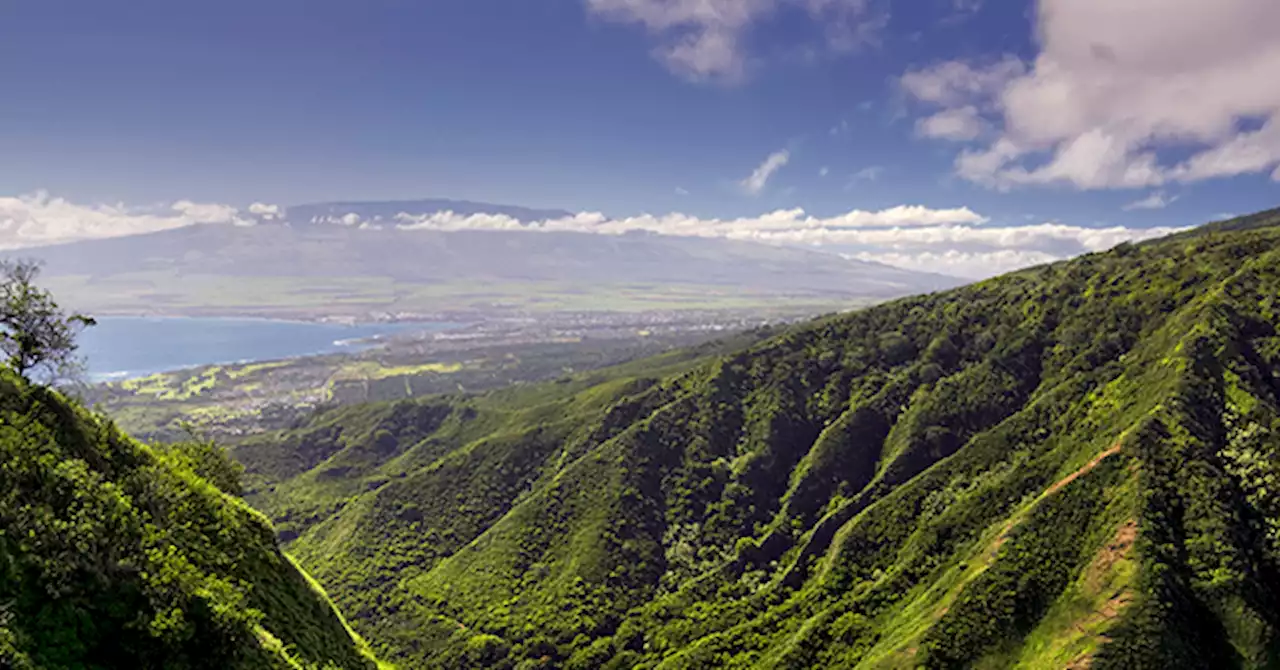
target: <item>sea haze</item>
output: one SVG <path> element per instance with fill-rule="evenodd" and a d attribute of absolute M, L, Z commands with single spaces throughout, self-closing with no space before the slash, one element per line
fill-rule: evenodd
<path fill-rule="evenodd" d="M 370 345 L 361 339 L 402 332 L 445 330 L 455 325 L 446 323 L 417 323 L 348 325 L 263 319 L 219 318 L 105 317 L 81 336 L 79 353 L 86 359 L 90 379 L 97 381 L 142 376 L 164 371 L 203 365 L 278 359 L 315 354 L 357 351 Z"/>

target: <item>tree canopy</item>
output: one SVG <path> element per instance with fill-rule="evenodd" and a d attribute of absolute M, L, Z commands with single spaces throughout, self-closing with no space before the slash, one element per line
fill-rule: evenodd
<path fill-rule="evenodd" d="M 67 314 L 59 306 L 50 292 L 37 286 L 35 281 L 40 271 L 40 265 L 37 261 L 0 259 L 0 347 L 9 366 L 26 379 L 40 372 L 55 378 L 73 372 L 78 365 L 76 336 L 85 328 L 96 325 L 94 318 L 78 313 Z"/>

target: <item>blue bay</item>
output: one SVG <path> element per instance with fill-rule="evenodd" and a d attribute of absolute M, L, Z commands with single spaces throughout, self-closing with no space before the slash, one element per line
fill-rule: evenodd
<path fill-rule="evenodd" d="M 86 360 L 90 377 L 95 380 L 119 379 L 202 365 L 279 359 L 306 355 L 357 351 L 369 345 L 356 340 L 397 333 L 448 329 L 455 324 L 435 323 L 365 324 L 353 325 L 239 318 L 189 318 L 107 317 L 81 335 L 79 352 Z"/>

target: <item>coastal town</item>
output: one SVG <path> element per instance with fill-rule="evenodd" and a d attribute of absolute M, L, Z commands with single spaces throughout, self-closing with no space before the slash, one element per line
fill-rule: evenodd
<path fill-rule="evenodd" d="M 210 436 L 239 436 L 284 427 L 324 407 L 362 402 L 401 399 L 433 394 L 478 392 L 513 384 L 550 380 L 669 351 L 726 340 L 738 341 L 758 337 L 788 323 L 814 316 L 812 309 L 678 310 L 627 313 L 609 312 L 574 312 L 480 318 L 448 329 L 412 330 L 413 321 L 436 324 L 464 315 L 384 314 L 382 321 L 403 320 L 407 329 L 355 342 L 357 351 L 253 362 L 208 365 L 91 385 L 83 391 L 90 401 L 107 409 L 130 432 L 155 439 L 174 439 L 193 429 Z"/>

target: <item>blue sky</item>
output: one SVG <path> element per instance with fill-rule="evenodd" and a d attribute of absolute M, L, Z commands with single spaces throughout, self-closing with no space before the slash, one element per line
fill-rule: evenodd
<path fill-rule="evenodd" d="M 1280 96 L 1256 92 L 1280 81 L 1278 38 L 1249 28 L 1278 17 L 1270 0 L 1134 0 L 1119 10 L 1113 0 L 926 0 L 910 3 L 879 0 L 226 0 L 219 2 L 44 0 L 10 4 L 0 25 L 0 195 L 15 197 L 41 191 L 88 208 L 127 202 L 131 208 L 186 200 L 244 209 L 254 202 L 286 205 L 331 200 L 447 197 L 604 213 L 609 218 L 675 212 L 692 217 L 734 219 L 797 207 L 818 218 L 911 205 L 936 210 L 969 209 L 983 220 L 948 223 L 1012 227 L 1050 222 L 1083 228 L 1175 226 L 1277 205 L 1280 173 Z M 748 178 L 772 156 L 774 169 L 753 185 Z M 1174 48 L 1186 62 L 1167 64 Z"/>

